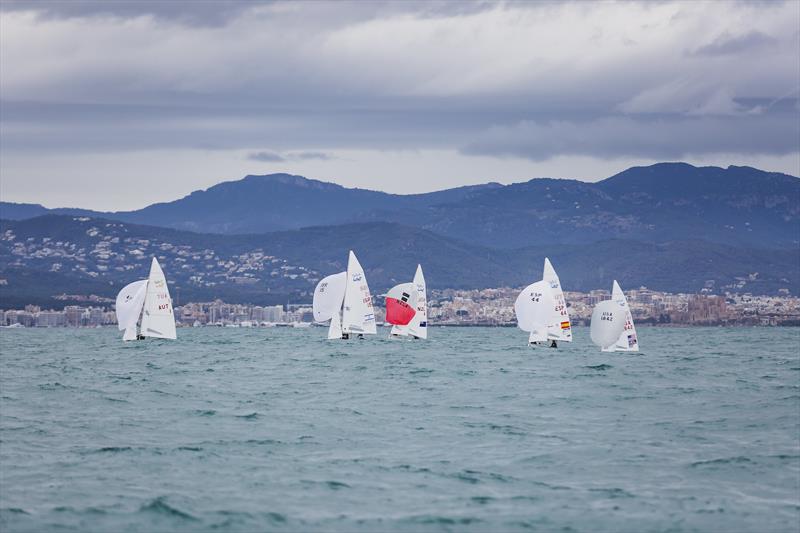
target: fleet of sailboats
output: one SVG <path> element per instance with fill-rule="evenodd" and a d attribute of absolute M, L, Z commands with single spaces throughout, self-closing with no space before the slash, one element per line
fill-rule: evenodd
<path fill-rule="evenodd" d="M 316 285 L 313 297 L 313 313 L 315 322 L 329 322 L 327 339 L 347 339 L 353 336 L 375 335 L 377 331 L 376 317 L 366 275 L 353 250 L 348 255 L 347 270 L 327 276 Z M 125 341 L 152 338 L 176 339 L 176 329 L 172 302 L 164 273 L 157 259 L 153 257 L 148 278 L 130 283 L 119 292 L 116 301 L 117 321 Z M 558 348 L 558 342 L 572 342 L 572 330 L 567 303 L 557 274 L 549 258 L 545 258 L 542 279 L 534 282 L 520 292 L 514 306 L 518 327 L 529 334 L 528 345 Z M 593 310 L 590 331 L 591 340 L 605 352 L 635 352 L 639 350 L 638 338 L 632 315 L 627 299 L 618 282 L 613 280 L 611 299 L 598 303 Z M 390 337 L 407 337 L 417 339 L 427 339 L 428 331 L 427 308 L 427 288 L 421 264 L 417 266 L 413 281 L 394 286 L 385 294 L 386 312 L 386 323 L 392 325 Z"/>
<path fill-rule="evenodd" d="M 176 330 L 172 303 L 165 276 L 155 256 L 152 260 L 148 279 L 134 282 L 124 287 L 117 296 L 116 303 L 116 311 L 119 329 L 124 331 L 123 340 L 127 341 L 144 339 L 149 337 L 153 338 L 176 339 Z"/>

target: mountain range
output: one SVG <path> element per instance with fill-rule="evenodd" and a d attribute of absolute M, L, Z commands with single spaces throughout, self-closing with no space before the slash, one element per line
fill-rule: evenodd
<path fill-rule="evenodd" d="M 800 179 L 784 174 L 766 172 L 749 167 L 697 167 L 683 163 L 661 163 L 646 167 L 635 167 L 595 183 L 561 179 L 536 179 L 504 186 L 493 182 L 423 194 L 399 195 L 361 189 L 353 189 L 289 174 L 249 176 L 237 181 L 224 182 L 174 201 L 154 204 L 136 211 L 100 212 L 78 209 L 48 209 L 36 204 L 0 203 L 0 218 L 19 220 L 47 214 L 73 214 L 206 233 L 236 234 L 272 232 L 314 226 L 369 222 L 396 222 L 474 244 L 502 248 L 555 244 L 584 244 L 607 239 L 629 239 L 647 242 L 663 242 L 692 238 L 722 244 L 773 248 L 800 245 Z"/>
<path fill-rule="evenodd" d="M 800 178 L 743 167 L 698 167 L 677 163 L 633 168 L 595 184 L 569 180 L 539 179 L 505 186 L 494 183 L 415 195 L 397 195 L 340 186 L 285 174 L 254 176 L 220 184 L 172 202 L 155 204 L 137 211 L 104 213 L 80 209 L 49 209 L 33 204 L 0 203 L 0 298 L 4 306 L 31 303 L 54 305 L 53 297 L 60 294 L 95 294 L 112 298 L 123 284 L 146 276 L 150 256 L 159 256 L 179 300 L 219 299 L 263 304 L 308 301 L 318 278 L 345 269 L 348 248 L 356 250 L 375 294 L 411 277 L 418 261 L 423 264 L 431 288 L 480 288 L 523 285 L 540 276 L 544 256 L 552 259 L 567 290 L 607 289 L 615 277 L 626 287 L 646 286 L 671 292 L 732 291 L 771 294 L 783 289 L 797 295 L 800 279 Z"/>

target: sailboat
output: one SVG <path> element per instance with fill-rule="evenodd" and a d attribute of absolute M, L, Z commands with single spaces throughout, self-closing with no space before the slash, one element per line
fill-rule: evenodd
<path fill-rule="evenodd" d="M 152 260 L 148 279 L 134 282 L 124 287 L 117 296 L 116 303 L 116 312 L 119 329 L 124 331 L 123 340 L 138 340 L 149 337 L 171 339 L 176 339 L 176 330 L 172 302 L 164 274 L 155 256 Z"/>
<path fill-rule="evenodd" d="M 386 322 L 393 324 L 390 336 L 410 336 L 416 339 L 427 339 L 427 299 L 426 284 L 421 265 L 418 265 L 412 282 L 398 285 L 392 288 L 386 295 Z"/>
<path fill-rule="evenodd" d="M 328 339 L 336 339 L 349 338 L 350 334 L 376 334 L 376 325 L 373 305 L 371 296 L 364 272 L 354 253 L 350 250 L 349 254 L 347 271 L 329 276 L 320 281 L 315 289 L 313 305 L 313 309 L 315 320 L 320 322 L 331 319 L 328 334 Z"/>
<path fill-rule="evenodd" d="M 543 280 L 549 284 L 554 298 L 554 306 L 552 312 L 552 323 L 548 325 L 547 332 L 547 336 L 548 340 L 571 342 L 572 338 L 571 324 L 566 302 L 560 283 L 559 278 L 549 259 L 545 258 L 544 263 L 543 276 Z"/>
<path fill-rule="evenodd" d="M 615 279 L 612 290 L 612 298 L 599 303 L 593 311 L 591 322 L 590 334 L 592 341 L 604 351 L 608 352 L 621 351 L 639 351 L 638 340 L 630 309 L 626 297 Z"/>
<path fill-rule="evenodd" d="M 624 325 L 623 329 L 615 344 L 606 351 L 626 351 L 635 352 L 639 350 L 638 338 L 630 309 L 627 299 L 619 284 L 614 279 L 612 290 L 612 300 L 618 304 L 624 311 Z"/>
<path fill-rule="evenodd" d="M 514 306 L 518 327 L 523 330 L 530 333 L 529 343 L 533 345 L 546 342 L 548 338 L 549 327 L 552 321 L 555 299 L 549 282 L 541 280 L 528 286 L 518 295 Z"/>
<path fill-rule="evenodd" d="M 520 293 L 515 304 L 515 310 L 519 327 L 525 331 L 530 332 L 529 344 L 534 346 L 550 341 L 550 347 L 557 347 L 557 341 L 572 342 L 571 324 L 565 299 L 558 276 L 549 259 L 545 257 L 542 280 L 527 287 Z"/>

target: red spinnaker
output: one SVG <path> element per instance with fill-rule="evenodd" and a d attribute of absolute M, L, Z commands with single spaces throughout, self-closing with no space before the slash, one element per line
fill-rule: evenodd
<path fill-rule="evenodd" d="M 395 325 L 406 325 L 410 323 L 416 312 L 408 303 L 394 298 L 386 297 L 386 322 Z"/>

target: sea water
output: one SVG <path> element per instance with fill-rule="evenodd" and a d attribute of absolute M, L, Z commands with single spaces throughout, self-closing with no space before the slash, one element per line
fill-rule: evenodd
<path fill-rule="evenodd" d="M 388 340 L 388 329 L 366 340 L 326 341 L 326 329 L 180 328 L 178 341 L 122 342 L 116 328 L 95 329 L 21 329 L 0 331 L 1 368 L 0 381 L 0 530 L 5 531 L 421 531 L 798 531 L 800 514 L 800 329 L 722 328 L 665 329 L 639 328 L 642 353 L 602 353 L 588 342 L 588 329 L 576 328 L 574 344 L 562 343 L 558 350 L 526 347 L 527 334 L 513 328 L 431 328 L 428 341 Z"/>

